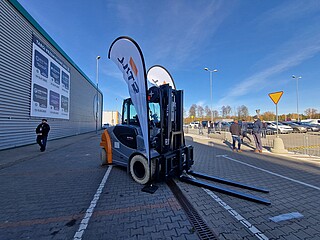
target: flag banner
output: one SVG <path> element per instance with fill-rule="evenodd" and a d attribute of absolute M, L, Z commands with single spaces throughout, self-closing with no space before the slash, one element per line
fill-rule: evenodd
<path fill-rule="evenodd" d="M 154 85 L 159 86 L 164 84 L 168 84 L 173 88 L 171 89 L 176 89 L 175 86 L 174 81 L 172 77 L 168 71 L 163 67 L 159 65 L 155 65 L 148 69 L 147 76 L 148 81 Z"/>
<path fill-rule="evenodd" d="M 142 52 L 138 44 L 132 39 L 128 37 L 119 37 L 111 44 L 108 55 L 108 58 L 112 60 L 118 67 L 122 71 L 124 79 L 128 85 L 129 93 L 137 113 L 140 124 L 141 130 L 143 135 L 146 152 L 146 156 L 149 162 L 150 153 L 149 144 L 149 125 L 147 97 L 147 85 L 145 64 Z"/>

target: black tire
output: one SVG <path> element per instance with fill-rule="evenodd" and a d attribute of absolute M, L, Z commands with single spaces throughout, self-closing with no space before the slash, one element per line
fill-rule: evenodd
<path fill-rule="evenodd" d="M 140 184 L 144 184 L 148 183 L 151 179 L 152 175 L 150 172 L 150 168 L 149 168 L 147 159 L 144 156 L 140 155 L 136 155 L 131 159 L 130 164 L 130 173 L 132 177 L 136 182 Z"/>
<path fill-rule="evenodd" d="M 100 155 L 101 165 L 106 165 L 107 163 L 107 154 L 105 148 L 101 148 Z"/>

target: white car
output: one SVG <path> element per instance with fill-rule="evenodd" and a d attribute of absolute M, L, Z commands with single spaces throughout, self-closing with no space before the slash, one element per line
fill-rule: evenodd
<path fill-rule="evenodd" d="M 293 132 L 293 128 L 289 126 L 282 124 L 278 122 L 278 133 L 291 133 Z M 265 122 L 267 123 L 267 127 L 270 129 L 274 129 L 275 130 L 277 129 L 277 125 L 276 122 Z"/>
<path fill-rule="evenodd" d="M 198 121 L 194 121 L 196 122 L 192 122 L 188 125 L 192 128 L 196 128 L 194 129 L 199 128 L 200 124 L 200 122 Z"/>

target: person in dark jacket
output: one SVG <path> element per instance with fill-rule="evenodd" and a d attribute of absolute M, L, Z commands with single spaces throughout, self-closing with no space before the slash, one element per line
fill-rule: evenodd
<path fill-rule="evenodd" d="M 40 150 L 41 152 L 45 151 L 46 147 L 47 140 L 48 134 L 50 130 L 50 128 L 49 124 L 48 124 L 46 119 L 42 119 L 42 123 L 39 124 L 36 129 L 37 138 L 36 141 L 39 145 L 40 146 Z"/>
<path fill-rule="evenodd" d="M 251 144 L 251 140 L 249 136 L 248 135 L 248 123 L 243 119 L 241 123 L 242 140 L 242 145 L 244 142 L 244 138 L 247 138 L 250 142 Z"/>
<path fill-rule="evenodd" d="M 254 121 L 253 129 L 252 131 L 255 142 L 256 147 L 255 152 L 263 153 L 262 152 L 262 146 L 261 137 L 262 127 L 262 123 L 260 119 L 259 119 L 257 115 L 253 117 Z"/>
<path fill-rule="evenodd" d="M 230 127 L 230 130 L 232 137 L 233 144 L 232 142 L 233 147 L 233 151 L 237 151 L 236 150 L 235 146 L 237 140 L 238 143 L 238 152 L 239 152 L 243 151 L 239 148 L 241 148 L 241 141 L 240 137 L 241 133 L 241 128 L 238 123 L 238 120 L 235 120 Z"/>
<path fill-rule="evenodd" d="M 262 124 L 262 138 L 266 138 L 267 132 L 267 124 L 263 119 Z"/>

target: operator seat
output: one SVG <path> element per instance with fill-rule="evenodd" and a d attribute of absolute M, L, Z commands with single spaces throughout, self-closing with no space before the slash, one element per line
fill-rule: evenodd
<path fill-rule="evenodd" d="M 133 149 L 137 149 L 137 137 L 138 133 L 136 128 L 132 126 L 128 125 L 116 125 L 114 128 L 113 132 L 119 141 L 124 145 L 128 147 Z"/>

